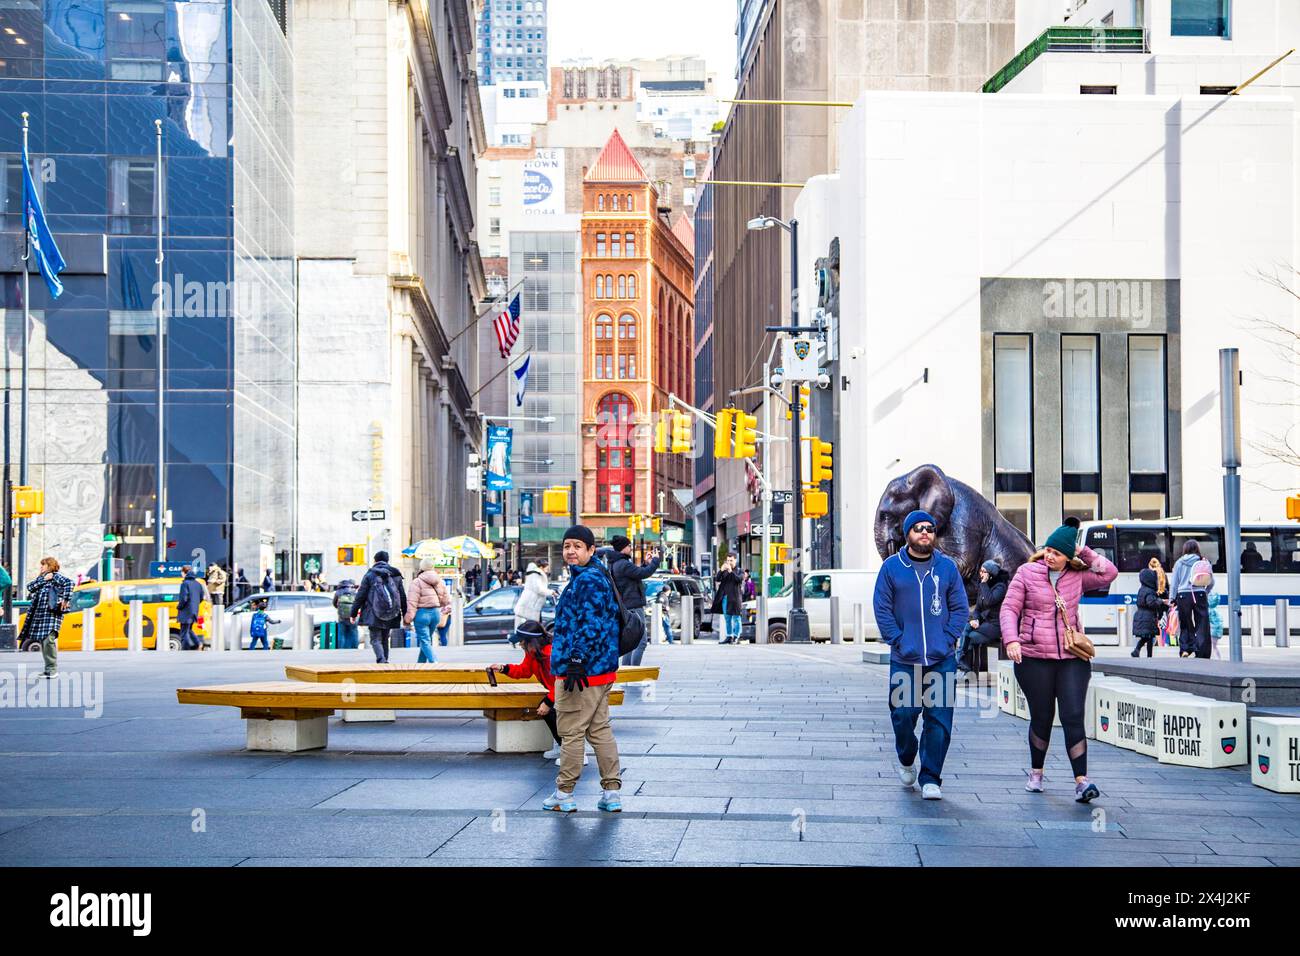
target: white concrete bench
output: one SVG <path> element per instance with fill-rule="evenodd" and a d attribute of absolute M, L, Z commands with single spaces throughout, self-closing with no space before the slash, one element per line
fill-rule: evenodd
<path fill-rule="evenodd" d="M 1262 715 L 1250 718 L 1251 772 L 1252 784 L 1280 793 L 1300 793 L 1300 717 L 1283 717 Z"/>

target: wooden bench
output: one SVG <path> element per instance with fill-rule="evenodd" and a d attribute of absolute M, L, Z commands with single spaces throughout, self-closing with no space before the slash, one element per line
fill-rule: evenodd
<path fill-rule="evenodd" d="M 483 710 L 488 723 L 488 748 L 496 752 L 532 752 L 549 747 L 552 737 L 535 710 L 545 697 L 545 690 L 539 685 L 519 682 L 495 687 L 486 684 L 414 683 L 382 684 L 284 681 L 220 685 L 177 689 L 178 703 L 238 707 L 247 727 L 247 749 L 292 752 L 327 747 L 329 718 L 335 710 L 407 710 L 440 711 Z M 624 692 L 615 687 L 608 698 L 611 705 L 622 704 Z"/>
<path fill-rule="evenodd" d="M 437 684 L 448 683 L 489 685 L 486 665 L 388 663 L 384 664 L 320 665 L 286 665 L 285 676 L 291 680 L 324 683 L 398 684 L 411 683 Z M 396 711 L 379 709 L 350 709 L 342 712 L 343 722 L 391 722 L 396 720 Z M 659 668 L 651 666 L 621 666 L 618 672 L 619 683 L 635 683 L 659 680 Z M 523 685 L 540 686 L 533 677 L 516 680 L 498 672 L 496 676 L 499 685 Z M 541 731 L 530 727 L 539 742 L 543 741 Z"/>

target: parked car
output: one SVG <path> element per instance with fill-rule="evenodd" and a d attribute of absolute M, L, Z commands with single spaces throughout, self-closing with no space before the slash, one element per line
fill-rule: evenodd
<path fill-rule="evenodd" d="M 276 591 L 272 592 L 257 592 L 235 602 L 224 609 L 223 631 L 226 647 L 234 647 L 234 640 L 239 640 L 239 647 L 246 648 L 251 645 L 249 629 L 254 603 L 264 599 L 268 602 L 267 611 L 273 622 L 268 624 L 268 639 L 272 646 L 278 637 L 287 645 L 292 634 L 296 606 L 304 606 L 311 626 L 313 648 L 318 646 L 321 624 L 337 620 L 337 612 L 332 603 L 333 594 L 329 592 Z"/>
<path fill-rule="evenodd" d="M 656 574 L 645 581 L 647 603 L 656 601 L 664 607 L 669 616 L 669 624 L 674 633 L 681 633 L 681 609 L 683 596 L 692 596 L 695 600 L 696 633 L 712 629 L 712 617 L 708 612 L 712 602 L 711 589 L 706 589 L 706 584 L 701 578 L 685 575 Z"/>
<path fill-rule="evenodd" d="M 847 639 L 851 639 L 854 619 L 854 603 L 863 605 L 864 628 L 869 636 L 876 634 L 872 602 L 877 571 L 839 569 L 825 569 L 804 573 L 804 606 L 808 616 L 810 634 L 814 641 L 830 641 L 830 596 L 839 596 L 842 634 Z M 788 638 L 788 620 L 793 583 L 786 585 L 777 595 L 768 599 L 768 643 L 784 643 Z M 752 600 L 743 603 L 742 638 L 754 639 L 757 614 L 757 602 Z"/>
<path fill-rule="evenodd" d="M 507 586 L 480 595 L 464 607 L 464 639 L 466 644 L 507 641 L 514 630 L 514 607 L 522 591 L 522 586 Z M 558 587 L 551 584 L 551 594 L 543 608 L 542 621 L 548 625 L 553 622 L 558 598 Z"/>
<path fill-rule="evenodd" d="M 182 579 L 178 577 L 84 582 L 74 588 L 67 613 L 63 617 L 59 633 L 60 646 L 66 650 L 81 650 L 85 614 L 93 611 L 95 619 L 95 650 L 123 649 L 127 648 L 127 629 L 131 602 L 140 601 L 143 605 L 142 631 L 144 649 L 153 649 L 155 645 L 155 624 L 158 607 L 163 604 L 169 608 L 170 649 L 180 650 L 180 626 L 176 619 L 178 597 Z M 198 636 L 208 635 L 213 605 L 203 601 L 193 630 Z M 40 650 L 34 642 L 29 642 L 20 650 Z M 19 619 L 19 632 L 25 617 L 25 612 Z"/>

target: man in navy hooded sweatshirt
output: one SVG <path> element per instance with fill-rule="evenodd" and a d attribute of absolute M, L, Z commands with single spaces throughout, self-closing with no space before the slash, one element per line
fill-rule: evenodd
<path fill-rule="evenodd" d="M 969 614 L 966 594 L 956 563 L 933 548 L 939 526 L 930 514 L 920 510 L 909 513 L 902 526 L 906 546 L 883 563 L 877 579 L 873 601 L 875 618 L 884 642 L 891 647 L 889 708 L 895 734 L 899 778 L 910 789 L 920 782 L 923 799 L 941 799 L 942 768 L 951 739 L 956 662 L 955 648 Z M 915 731 L 917 716 L 923 716 L 923 728 L 919 743 Z M 920 753 L 919 779 L 915 762 Z"/>

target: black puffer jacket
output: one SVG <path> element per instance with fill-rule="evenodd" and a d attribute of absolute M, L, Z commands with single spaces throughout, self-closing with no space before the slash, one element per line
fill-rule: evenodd
<path fill-rule="evenodd" d="M 602 548 L 597 551 L 597 557 L 604 559 L 607 563 L 626 609 L 642 608 L 646 606 L 645 590 L 643 582 L 657 571 L 660 565 L 660 558 L 656 557 L 639 567 L 629 555 L 610 548 Z"/>
<path fill-rule="evenodd" d="M 1158 632 L 1160 619 L 1167 607 L 1156 591 L 1158 580 L 1156 570 L 1146 567 L 1139 573 L 1139 582 L 1140 586 L 1136 601 L 1136 607 L 1133 618 L 1133 635 L 1138 636 L 1152 636 Z"/>
<path fill-rule="evenodd" d="M 358 615 L 361 624 L 371 628 L 400 629 L 407 607 L 407 602 L 402 575 L 398 570 L 385 562 L 378 561 L 365 574 L 354 599 L 353 614 Z M 400 611 L 390 619 L 380 620 L 370 605 L 370 591 L 380 583 L 380 579 L 389 579 L 396 588 Z"/>
<path fill-rule="evenodd" d="M 999 612 L 1008 589 L 1009 579 L 1007 571 L 999 569 L 996 575 L 991 575 L 988 581 L 980 583 L 977 601 L 971 616 L 980 623 L 971 636 L 975 644 L 983 645 L 996 645 L 1001 639 Z"/>

